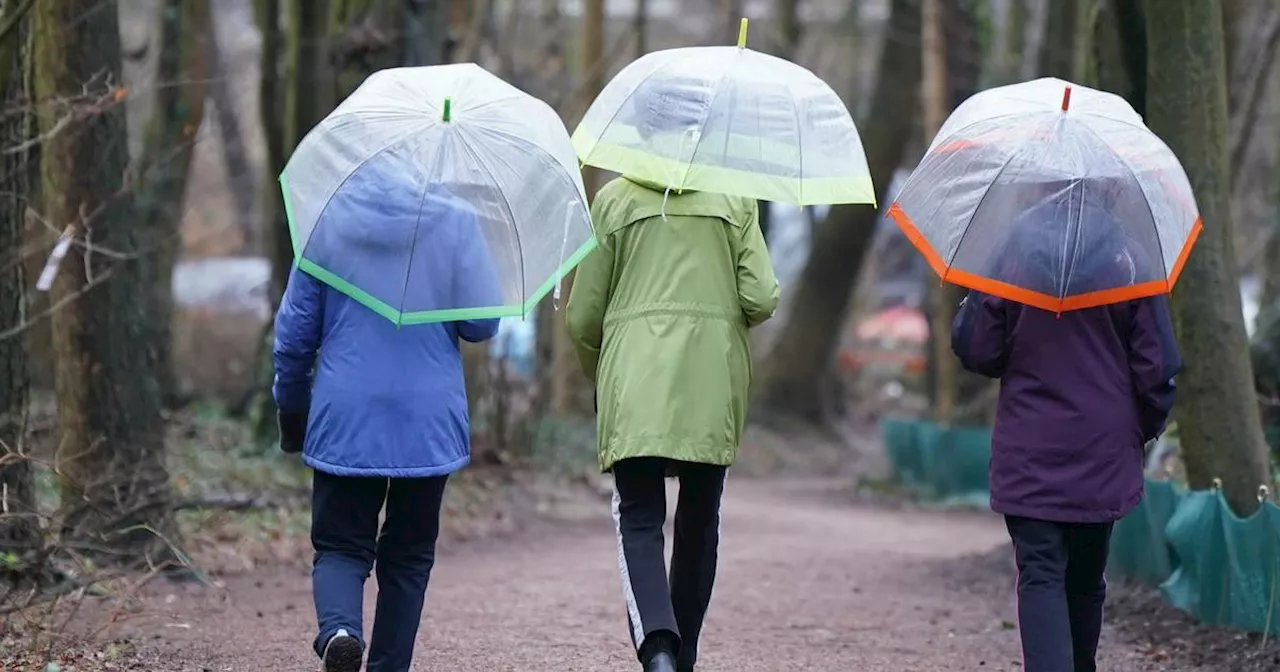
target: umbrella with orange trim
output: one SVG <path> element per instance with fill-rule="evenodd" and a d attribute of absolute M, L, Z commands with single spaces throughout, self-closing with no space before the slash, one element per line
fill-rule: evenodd
<path fill-rule="evenodd" d="M 1050 77 L 980 92 L 958 107 L 938 132 L 926 154 L 889 209 L 889 215 L 944 281 L 1046 310 L 1060 312 L 1127 301 L 1170 292 L 1202 228 L 1190 183 L 1175 155 L 1143 122 L 1140 116 L 1120 97 Z"/>

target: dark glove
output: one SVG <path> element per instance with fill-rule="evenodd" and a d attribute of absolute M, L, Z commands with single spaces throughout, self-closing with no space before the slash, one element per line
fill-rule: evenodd
<path fill-rule="evenodd" d="M 286 453 L 291 454 L 301 453 L 304 449 L 308 413 L 287 413 L 280 410 L 277 415 L 281 450 Z"/>

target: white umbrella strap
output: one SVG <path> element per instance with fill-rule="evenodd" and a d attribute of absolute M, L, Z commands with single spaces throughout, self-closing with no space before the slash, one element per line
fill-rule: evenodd
<path fill-rule="evenodd" d="M 690 137 L 695 137 L 695 149 L 697 145 L 696 139 L 700 134 L 700 129 L 696 126 L 690 126 L 685 132 L 681 134 L 680 144 L 678 145 L 676 157 L 676 164 L 673 170 L 673 175 L 666 188 L 664 194 L 660 212 L 663 220 L 667 221 L 667 216 L 665 211 L 668 198 L 672 188 L 672 184 L 679 175 L 680 171 L 679 161 L 682 156 L 686 140 Z M 692 155 L 689 160 L 692 162 Z"/>

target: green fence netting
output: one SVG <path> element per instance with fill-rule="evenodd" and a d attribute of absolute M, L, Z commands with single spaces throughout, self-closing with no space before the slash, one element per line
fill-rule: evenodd
<path fill-rule="evenodd" d="M 990 452 L 991 430 L 984 428 L 942 426 L 932 422 L 902 419 L 887 419 L 881 422 L 882 436 L 895 479 L 927 499 L 958 501 L 978 501 L 985 503 L 988 497 L 988 467 Z"/>
<path fill-rule="evenodd" d="M 1165 538 L 1165 528 L 1185 493 L 1168 482 L 1147 480 L 1145 484 L 1144 499 L 1134 511 L 1116 523 L 1112 538 L 1108 568 L 1112 573 L 1151 587 L 1158 587 L 1173 573 L 1174 563 L 1171 547 Z"/>
<path fill-rule="evenodd" d="M 1219 490 L 1185 492 L 1166 482 L 1146 481 L 1147 496 L 1142 505 L 1117 524 L 1113 536 L 1108 572 L 1114 577 L 1122 577 L 1160 588 L 1168 602 L 1200 621 L 1280 636 L 1276 609 L 1280 578 L 1280 509 L 1268 501 L 1251 517 L 1243 519 L 1234 515 Z"/>

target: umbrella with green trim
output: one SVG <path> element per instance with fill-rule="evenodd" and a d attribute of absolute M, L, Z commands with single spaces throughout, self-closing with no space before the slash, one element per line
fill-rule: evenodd
<path fill-rule="evenodd" d="M 649 53 L 625 67 L 600 93 L 573 134 L 573 145 L 583 163 L 664 185 L 675 190 L 699 190 L 802 205 L 876 202 L 875 192 L 860 137 L 848 110 L 835 92 L 812 72 L 791 62 L 745 48 L 747 20 L 743 18 L 738 47 L 704 47 L 673 49 Z"/>
<path fill-rule="evenodd" d="M 406 324 L 524 316 L 549 292 L 559 293 L 559 280 L 595 247 L 583 182 L 567 131 L 557 114 L 547 104 L 522 92 L 472 63 L 440 66 L 385 69 L 372 75 L 302 140 L 280 177 L 298 269 L 307 272 L 395 323 Z"/>

